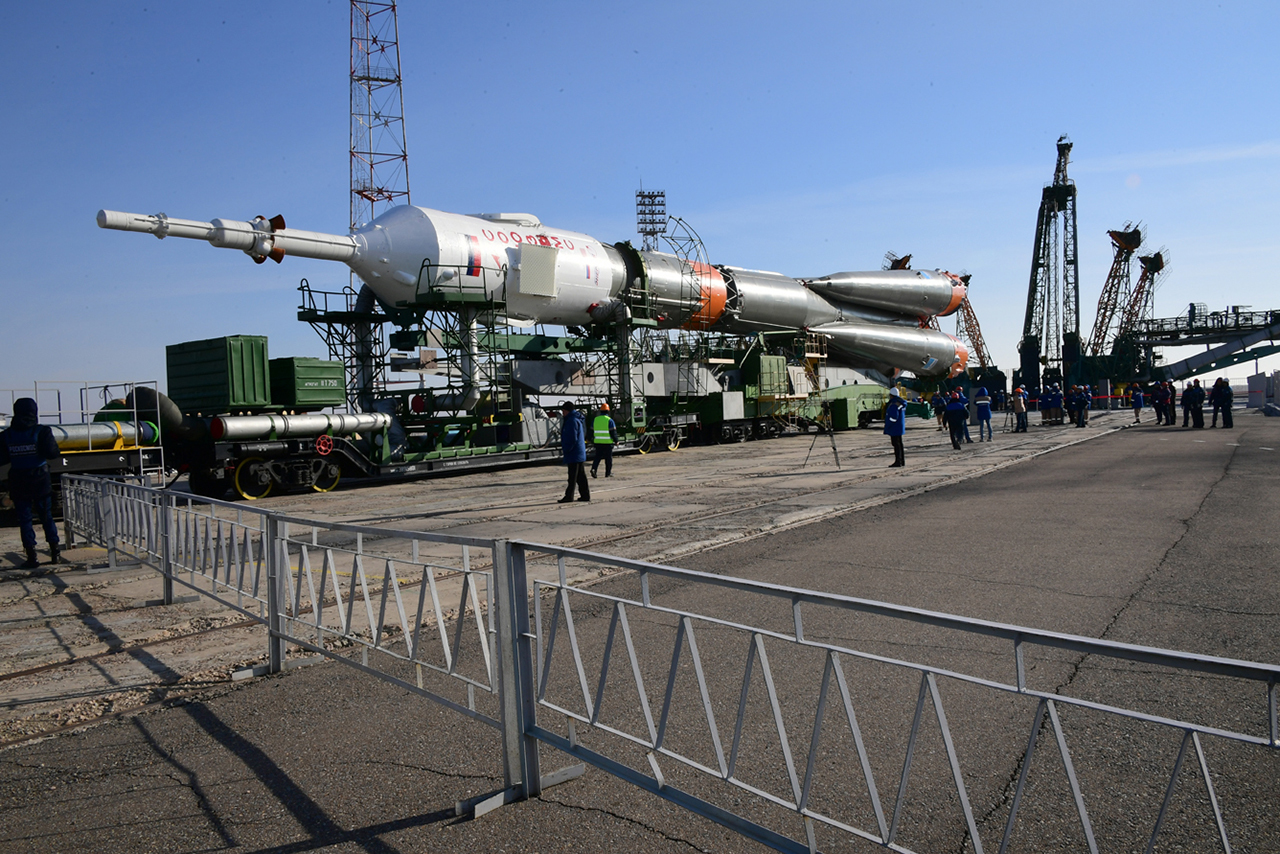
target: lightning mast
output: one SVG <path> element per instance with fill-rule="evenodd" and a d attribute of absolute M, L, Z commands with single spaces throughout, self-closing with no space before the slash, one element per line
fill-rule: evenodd
<path fill-rule="evenodd" d="M 351 1 L 350 90 L 350 228 L 352 232 L 392 206 L 409 203 L 410 196 L 396 2 Z M 347 370 L 348 400 L 355 409 L 367 411 L 386 388 L 386 368 L 389 354 L 382 326 L 387 317 L 379 312 L 374 293 L 352 273 L 347 301 L 351 324 L 329 327 L 330 347 L 342 349 Z"/>
<path fill-rule="evenodd" d="M 351 6 L 350 139 L 351 218 L 350 227 L 353 232 L 389 207 L 409 203 L 410 194 L 396 3 L 352 0 Z"/>

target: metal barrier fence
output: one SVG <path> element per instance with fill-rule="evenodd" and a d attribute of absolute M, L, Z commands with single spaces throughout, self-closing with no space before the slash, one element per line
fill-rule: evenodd
<path fill-rule="evenodd" d="M 908 853 L 917 842 L 980 853 L 993 843 L 1001 853 L 1048 826 L 1098 852 L 1100 841 L 1135 833 L 1150 852 L 1173 815 L 1180 833 L 1202 833 L 1197 844 L 1232 851 L 1220 788 L 1243 798 L 1268 797 L 1236 779 L 1259 765 L 1274 787 L 1280 744 L 1277 692 L 1280 667 L 1072 636 L 520 541 L 492 540 L 319 522 L 112 481 L 71 477 L 63 479 L 68 532 L 153 566 L 164 575 L 166 602 L 182 584 L 268 626 L 268 671 L 281 670 L 289 646 L 327 656 L 455 710 L 500 732 L 506 789 L 471 804 L 477 815 L 582 773 L 578 767 L 542 776 L 538 745 L 545 745 L 780 851 L 816 851 L 834 841 L 856 839 Z M 1190 758 L 1198 784 L 1178 783 Z M 897 654 L 906 646 L 932 661 L 909 661 Z M 1150 778 L 1130 793 L 1138 771 Z"/>

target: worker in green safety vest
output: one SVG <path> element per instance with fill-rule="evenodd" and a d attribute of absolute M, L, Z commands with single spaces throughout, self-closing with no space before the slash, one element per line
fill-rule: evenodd
<path fill-rule="evenodd" d="M 591 472 L 593 478 L 598 476 L 597 472 L 601 461 L 605 462 L 605 477 L 611 477 L 612 471 L 612 454 L 613 448 L 617 441 L 617 433 L 615 423 L 608 413 L 610 409 L 608 403 L 603 403 L 599 412 L 593 420 L 593 439 L 595 451 Z"/>

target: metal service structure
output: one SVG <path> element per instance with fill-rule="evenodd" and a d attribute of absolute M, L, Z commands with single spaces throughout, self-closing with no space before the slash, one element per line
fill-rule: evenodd
<path fill-rule="evenodd" d="M 904 853 L 940 832 L 953 848 L 1006 851 L 1049 826 L 1092 853 L 1117 846 L 1117 827 L 1125 829 L 1124 845 L 1155 849 L 1173 825 L 1195 850 L 1231 852 L 1237 799 L 1267 797 L 1224 771 L 1280 750 L 1280 667 L 1050 632 L 517 540 L 476 538 L 328 523 L 106 480 L 70 477 L 65 487 L 68 540 L 93 542 L 161 573 L 166 603 L 184 586 L 265 626 L 266 673 L 285 670 L 291 652 L 322 656 L 487 726 L 506 783 L 500 791 L 459 803 L 456 810 L 477 816 L 595 769 L 779 851 L 812 852 L 855 839 Z M 907 661 L 868 652 L 845 638 L 879 631 L 918 639 L 930 661 Z M 1053 661 L 1065 653 L 1125 675 L 1092 687 L 1055 685 Z M 1017 773 L 987 780 L 979 769 L 994 758 Z M 1210 699 L 1231 698 L 1225 720 L 1207 711 Z M 980 651 L 977 655 L 939 656 L 946 648 Z M 575 764 L 544 774 L 553 757 Z"/>
<path fill-rule="evenodd" d="M 1019 344 L 1020 366 L 1014 377 L 1015 384 L 1038 389 L 1043 383 L 1061 382 L 1080 358 L 1078 253 L 1076 199 L 1076 185 L 1067 175 L 1072 144 L 1064 134 L 1057 142 L 1057 158 L 1052 183 L 1043 188 L 1038 212 L 1023 332 Z"/>

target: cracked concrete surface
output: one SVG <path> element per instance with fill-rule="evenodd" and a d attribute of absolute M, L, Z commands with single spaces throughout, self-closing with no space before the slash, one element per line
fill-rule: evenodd
<path fill-rule="evenodd" d="M 553 540 L 636 557 L 681 554 L 680 565 L 1095 637 L 1261 661 L 1280 661 L 1274 590 L 1280 503 L 1274 493 L 1276 461 L 1258 448 L 1280 446 L 1280 424 L 1242 414 L 1233 433 L 1142 427 L 1113 432 L 1098 418 L 1088 431 L 1034 429 L 1027 445 L 969 446 L 984 454 L 954 454 L 927 428 L 908 436 L 908 470 L 885 472 L 887 442 L 870 432 L 840 435 L 843 469 L 815 453 L 807 471 L 798 467 L 810 443 L 803 439 L 620 459 L 614 480 L 593 482 L 595 502 L 563 513 L 544 505 L 559 496 L 561 470 L 521 470 L 315 496 L 271 498 L 286 512 L 370 521 L 395 518 L 394 526 L 473 532 L 533 525 Z M 0 848 L 32 852 L 113 846 L 129 850 L 426 851 L 753 851 L 754 843 L 590 769 L 584 777 L 473 822 L 455 820 L 448 807 L 501 786 L 502 770 L 492 731 L 385 684 L 328 664 L 231 687 L 200 659 L 193 638 L 190 661 L 159 647 L 150 654 L 187 681 L 200 671 L 216 675 L 177 694 L 188 702 L 0 752 Z M 1177 743 L 1063 713 L 1097 832 L 1108 850 L 1141 847 L 1139 819 L 1161 800 Z M 85 610 L 41 579 L 10 576 L 0 593 L 16 609 L 0 633 L 47 632 L 52 644 L 13 644 L 9 671 L 74 651 L 132 644 L 156 632 L 122 622 L 145 593 L 111 594 L 113 580 L 59 572 L 109 633 L 84 625 Z M 1029 711 L 1008 702 L 982 713 L 968 692 L 947 683 L 942 688 L 984 847 L 996 851 L 1031 723 Z M 1077 656 L 1045 654 L 1028 661 L 1028 678 L 1045 691 L 1064 686 L 1098 697 L 1128 696 L 1144 707 L 1223 717 L 1233 725 L 1257 727 L 1255 709 L 1217 679 L 1200 680 L 1191 709 L 1158 669 L 1108 666 Z M 1236 851 L 1280 851 L 1280 832 L 1272 805 L 1280 796 L 1277 754 L 1206 745 Z M 921 851 L 969 851 L 931 716 L 931 736 L 919 745 L 900 842 Z M 891 810 L 915 689 L 909 681 L 861 673 L 859 710 L 882 799 Z M 844 624 L 806 617 L 806 634 L 912 660 L 964 662 L 979 670 L 999 664 L 998 651 L 939 633 L 889 633 L 876 621 Z M 1078 851 L 1078 818 L 1060 809 L 1064 786 L 1052 736 L 1040 734 L 1014 850 Z M 743 649 L 709 635 L 704 642 L 718 719 L 733 721 Z M 1170 850 L 1210 850 L 1192 776 L 1183 775 L 1168 832 Z M 833 743 L 823 804 L 866 802 Z M 809 688 L 800 667 L 777 675 L 800 746 Z M 799 826 L 737 792 L 725 802 L 802 839 Z M 180 630 L 217 617 L 195 603 L 172 608 L 161 629 Z M 819 831 L 821 850 L 881 850 Z M 608 620 L 575 611 L 582 637 L 600 636 Z M 106 688 L 135 684 L 103 663 L 91 669 Z M 734 606 L 693 590 L 671 590 L 708 608 Z M 656 641 L 640 655 L 671 660 L 655 623 Z M 543 773 L 569 761 L 544 747 Z M 157 672 L 130 656 L 112 655 L 148 674 Z"/>

